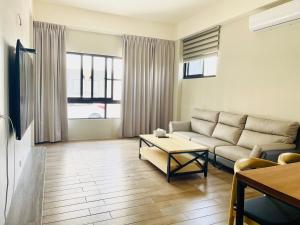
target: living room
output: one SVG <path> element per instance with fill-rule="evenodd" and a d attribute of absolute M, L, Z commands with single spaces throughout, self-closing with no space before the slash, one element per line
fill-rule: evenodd
<path fill-rule="evenodd" d="M 297 87 L 299 81 L 300 35 L 300 0 L 294 0 L 206 0 L 168 1 L 40 0 L 2 0 L 0 7 L 0 88 L 0 180 L 0 225 L 45 224 L 49 225 L 114 224 L 235 224 L 300 224 L 300 178 L 297 170 L 300 166 L 298 129 L 300 108 L 297 104 L 300 97 Z"/>

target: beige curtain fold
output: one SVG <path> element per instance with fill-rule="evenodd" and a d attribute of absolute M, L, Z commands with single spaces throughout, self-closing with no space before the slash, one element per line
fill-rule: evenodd
<path fill-rule="evenodd" d="M 174 74 L 175 46 L 175 42 L 172 41 L 125 35 L 123 39 L 124 80 L 123 85 L 122 118 L 122 137 L 133 137 L 141 134 L 152 133 L 154 129 L 161 128 L 167 129 L 169 121 L 172 119 L 173 109 L 173 96 Z"/>
<path fill-rule="evenodd" d="M 65 27 L 58 25 L 35 21 L 33 25 L 34 29 L 34 45 L 36 50 L 35 63 L 35 124 L 35 143 L 48 142 L 55 142 L 67 140 L 68 133 L 67 114 L 66 74 L 66 66 Z"/>

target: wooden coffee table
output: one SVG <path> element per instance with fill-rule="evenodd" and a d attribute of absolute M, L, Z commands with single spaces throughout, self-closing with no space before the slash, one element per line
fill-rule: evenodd
<path fill-rule="evenodd" d="M 156 137 L 152 134 L 147 135 L 140 135 L 139 148 L 139 157 L 141 160 L 141 156 L 149 161 L 161 170 L 166 173 L 167 177 L 167 181 L 169 182 L 171 177 L 190 174 L 200 173 L 204 173 L 204 176 L 207 177 L 208 157 L 208 148 L 202 145 L 197 144 L 188 140 L 169 134 L 167 138 L 160 138 Z"/>

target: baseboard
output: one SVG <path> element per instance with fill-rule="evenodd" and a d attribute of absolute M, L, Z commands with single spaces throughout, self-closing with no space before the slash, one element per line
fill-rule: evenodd
<path fill-rule="evenodd" d="M 25 165 L 14 194 L 12 200 L 11 205 L 7 219 L 6 225 L 41 225 L 42 211 L 43 192 L 44 186 L 45 162 L 46 156 L 46 149 L 42 147 L 43 148 L 35 148 L 31 150 L 26 161 Z"/>

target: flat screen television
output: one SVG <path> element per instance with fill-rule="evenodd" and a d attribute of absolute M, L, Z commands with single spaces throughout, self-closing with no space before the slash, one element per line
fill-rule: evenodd
<path fill-rule="evenodd" d="M 21 140 L 24 134 L 32 122 L 34 115 L 34 88 L 33 57 L 32 53 L 36 53 L 34 49 L 28 49 L 23 47 L 20 40 L 18 40 L 16 45 L 16 49 L 14 57 L 12 64 L 12 71 L 9 78 L 9 85 L 10 99 L 9 103 L 10 109 L 10 116 L 12 120 L 16 133 L 16 139 Z"/>

